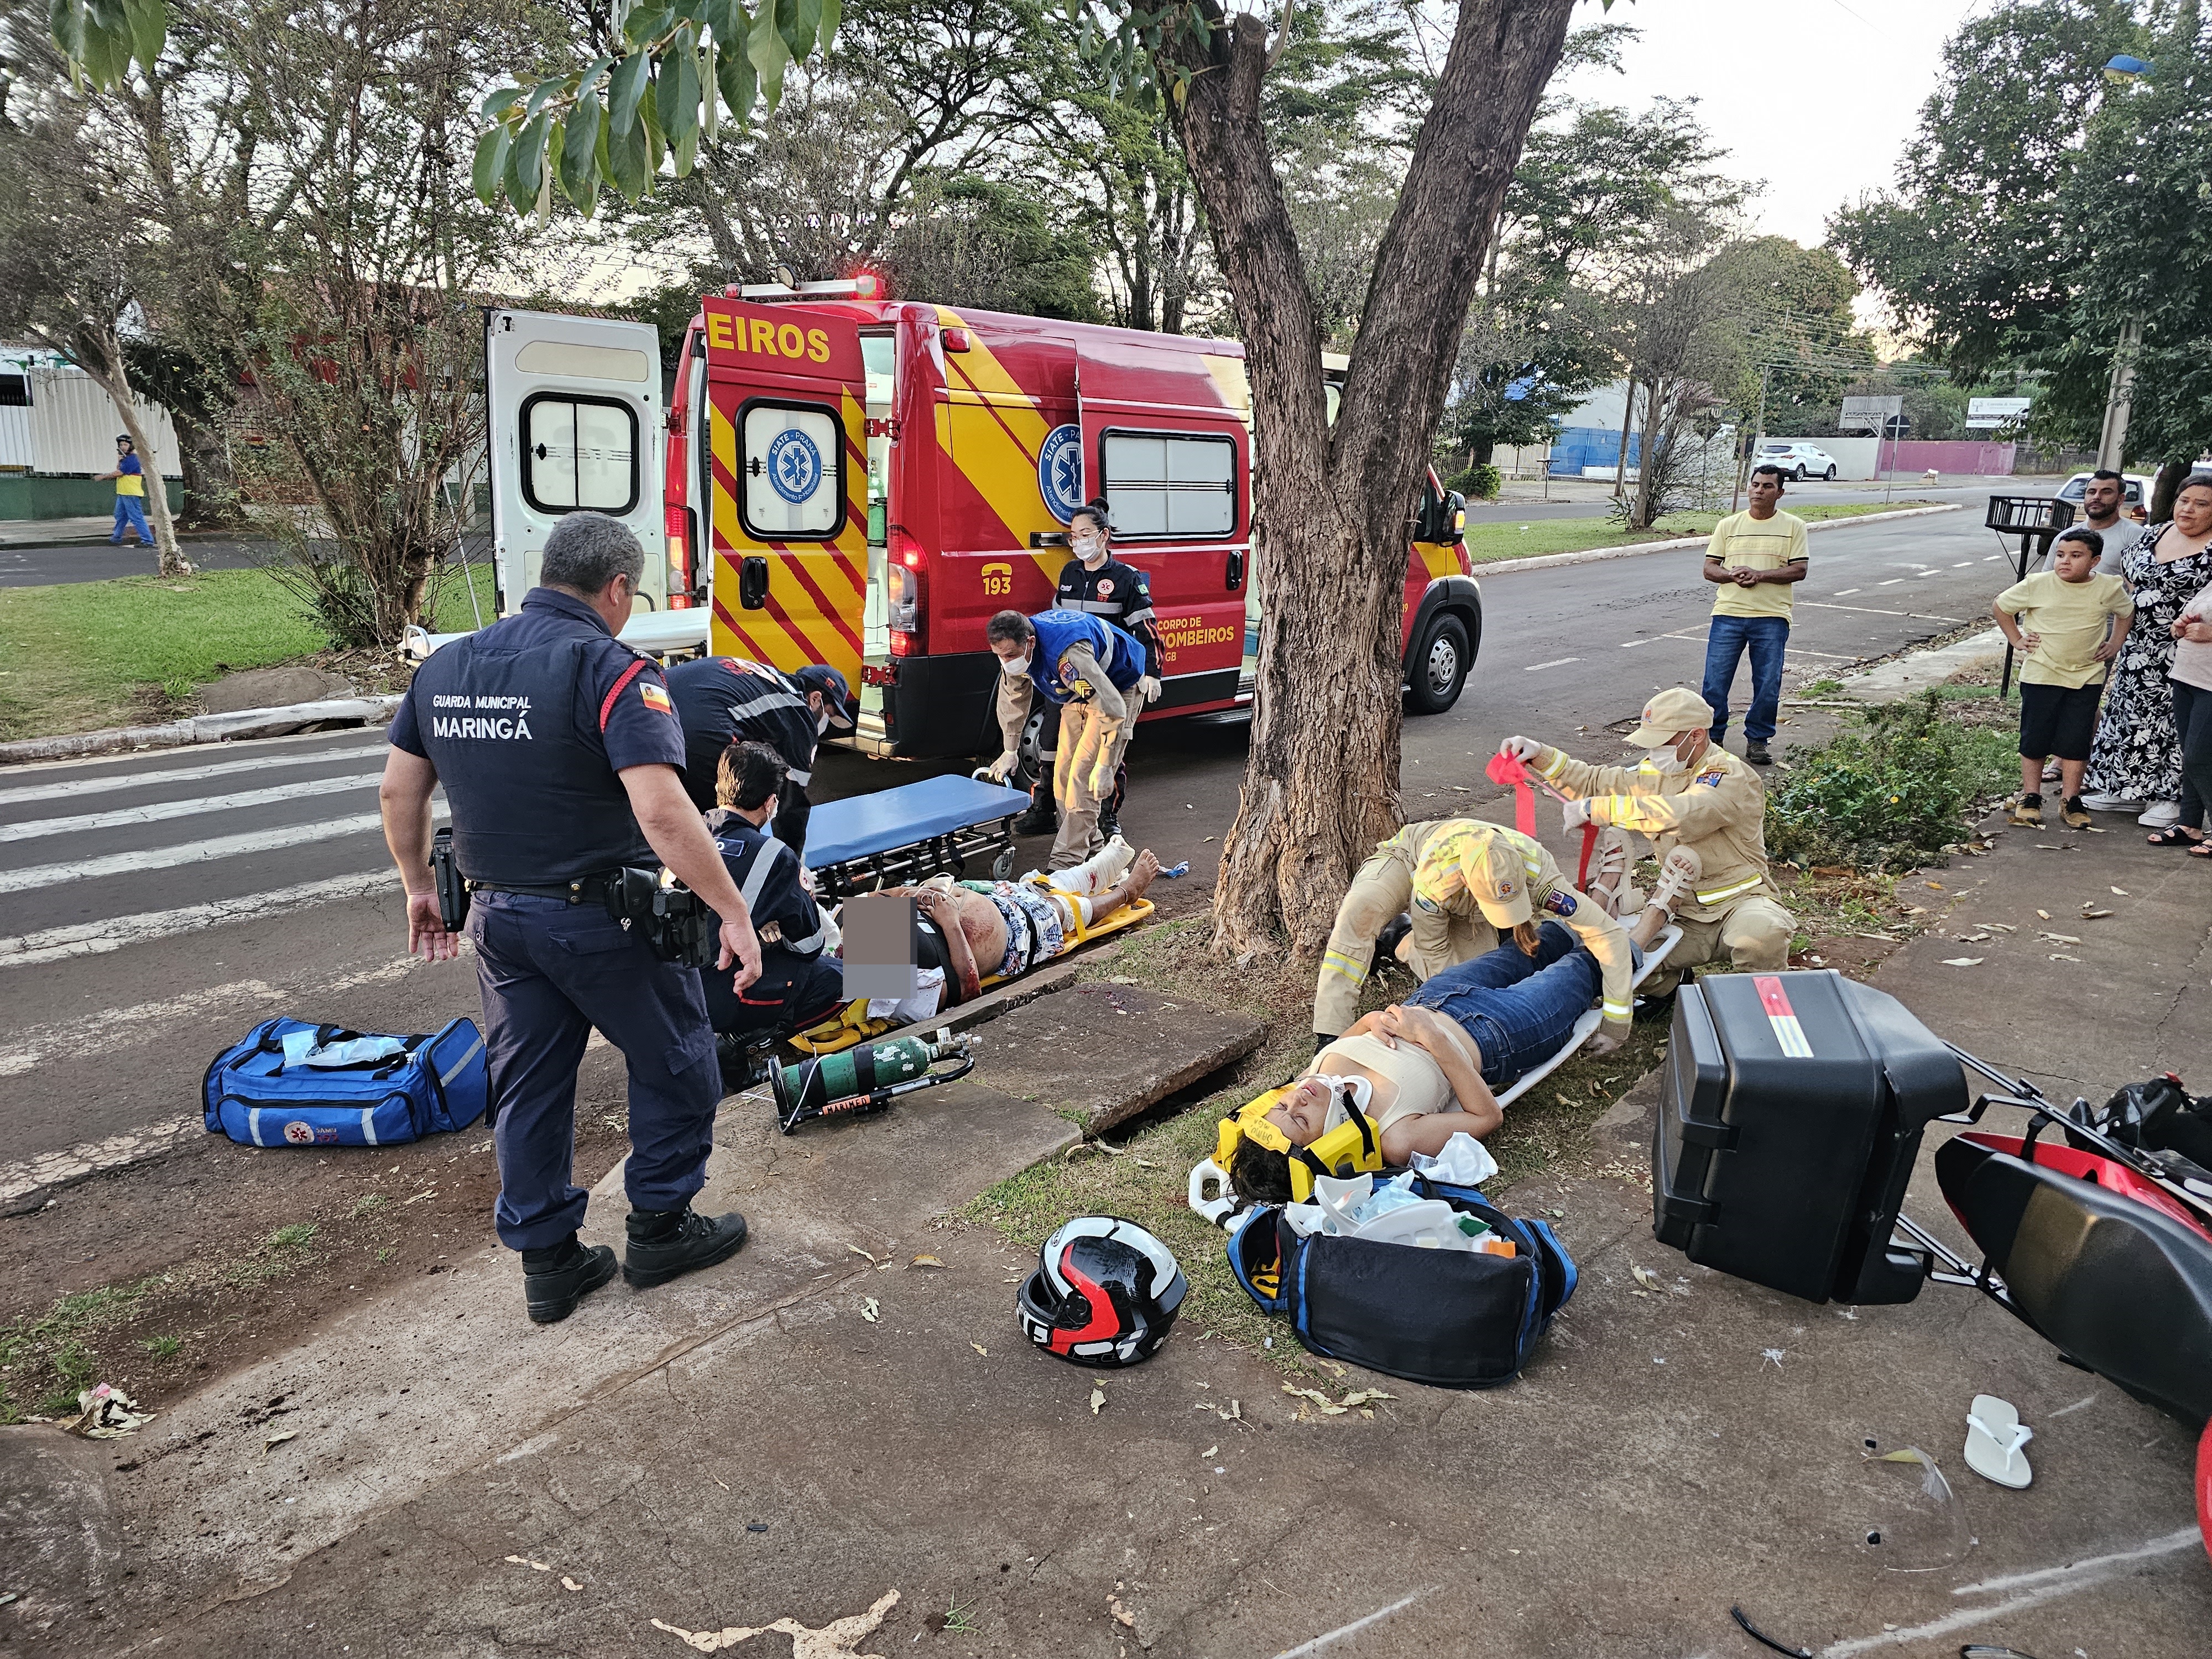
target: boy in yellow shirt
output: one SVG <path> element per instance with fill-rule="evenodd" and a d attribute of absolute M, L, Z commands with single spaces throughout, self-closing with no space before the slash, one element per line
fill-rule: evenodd
<path fill-rule="evenodd" d="M 2043 802 L 2039 789 L 2046 757 L 2056 755 L 2061 769 L 2063 823 L 2073 829 L 2088 828 L 2092 820 L 2079 795 L 2097 724 L 2099 705 L 2109 664 L 2123 647 L 2135 609 L 2124 579 L 2098 573 L 2102 538 L 2094 531 L 2076 529 L 2062 533 L 2054 548 L 2052 569 L 2027 578 L 2004 591 L 1994 602 L 1993 615 L 2008 640 L 2027 653 L 2021 672 L 2021 718 L 2020 744 L 2023 790 L 2009 812 L 2014 825 L 2041 827 Z"/>

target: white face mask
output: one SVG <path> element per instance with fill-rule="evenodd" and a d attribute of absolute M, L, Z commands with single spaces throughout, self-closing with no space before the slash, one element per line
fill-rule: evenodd
<path fill-rule="evenodd" d="M 1071 545 L 1078 558 L 1087 566 L 1092 566 L 1103 562 L 1107 553 L 1106 543 L 1103 537 L 1094 532 L 1076 535 L 1071 538 Z"/>
<path fill-rule="evenodd" d="M 817 735 L 825 735 L 830 726 L 830 718 L 826 710 L 817 715 Z"/>
<path fill-rule="evenodd" d="M 1013 659 L 1001 659 L 1002 671 L 1005 675 L 1011 678 L 1020 678 L 1029 675 L 1030 665 L 1030 659 L 1025 655 Z"/>
<path fill-rule="evenodd" d="M 1646 762 L 1655 771 L 1666 775 L 1678 775 L 1687 770 L 1687 763 L 1682 760 L 1671 746 L 1663 746 L 1647 751 Z"/>

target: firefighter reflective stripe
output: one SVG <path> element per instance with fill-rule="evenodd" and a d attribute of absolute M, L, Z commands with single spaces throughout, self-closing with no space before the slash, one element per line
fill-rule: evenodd
<path fill-rule="evenodd" d="M 1676 829 L 1677 820 L 1669 798 L 1659 795 L 1618 794 L 1592 798 L 1594 814 L 1599 822 L 1614 827 L 1656 834 Z"/>
<path fill-rule="evenodd" d="M 1115 601 L 1055 599 L 1055 608 L 1088 612 L 1115 620 L 1121 619 L 1123 613 L 1123 605 Z"/>
<path fill-rule="evenodd" d="M 761 849 L 753 860 L 740 889 L 740 896 L 750 912 L 757 904 L 762 890 L 784 850 L 783 842 L 769 838 L 762 843 Z"/>
<path fill-rule="evenodd" d="M 1552 758 L 1537 769 L 1539 774 L 1548 781 L 1554 780 L 1568 763 L 1569 757 L 1564 750 L 1554 748 L 1548 750 Z"/>
<path fill-rule="evenodd" d="M 1755 889 L 1765 880 L 1763 874 L 1754 874 L 1749 878 L 1712 890 L 1698 891 L 1695 897 L 1701 905 L 1712 906 Z"/>
<path fill-rule="evenodd" d="M 1607 999 L 1601 1001 L 1603 1019 L 1612 1022 L 1626 1022 L 1631 1020 L 1632 1014 L 1632 1005 Z"/>
<path fill-rule="evenodd" d="M 1346 978 L 1356 987 L 1363 985 L 1368 970 L 1352 957 L 1341 952 L 1332 950 L 1325 953 L 1323 966 L 1325 970 L 1333 971 Z"/>

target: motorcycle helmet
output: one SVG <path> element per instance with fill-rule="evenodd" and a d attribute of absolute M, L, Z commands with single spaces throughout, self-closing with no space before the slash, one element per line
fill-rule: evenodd
<path fill-rule="evenodd" d="M 1089 1215 L 1068 1220 L 1054 1232 L 1041 1249 L 1039 1267 L 1017 1293 L 1017 1318 L 1034 1344 L 1048 1352 L 1085 1366 L 1111 1368 L 1133 1364 L 1148 1358 L 1165 1339 L 1188 1291 L 1188 1280 L 1166 1245 L 1131 1220 Z"/>

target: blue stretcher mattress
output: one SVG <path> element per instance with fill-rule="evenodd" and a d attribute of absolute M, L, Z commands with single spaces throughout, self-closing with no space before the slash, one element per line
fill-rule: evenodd
<path fill-rule="evenodd" d="M 816 869 L 895 849 L 1020 811 L 1029 803 L 1026 793 L 986 781 L 945 775 L 863 796 L 816 805 L 810 815 L 804 858 L 807 867 Z"/>

